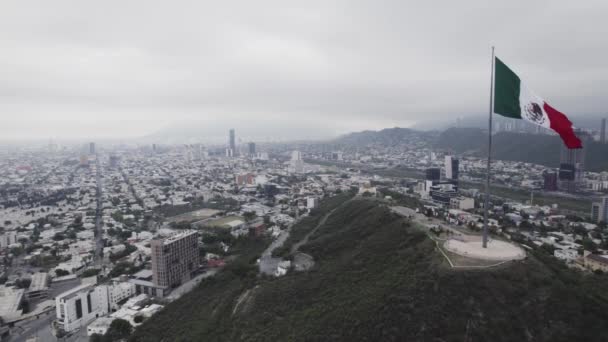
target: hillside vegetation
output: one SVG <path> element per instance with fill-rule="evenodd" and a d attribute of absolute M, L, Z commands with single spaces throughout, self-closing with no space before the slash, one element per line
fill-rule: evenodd
<path fill-rule="evenodd" d="M 131 337 L 131 341 L 484 341 L 604 341 L 608 331 L 608 283 L 604 275 L 583 275 L 568 269 L 548 255 L 536 251 L 526 261 L 514 262 L 500 268 L 482 271 L 455 271 L 449 268 L 424 233 L 377 202 L 369 200 L 354 200 L 338 207 L 300 250 L 314 256 L 315 267 L 304 273 L 291 272 L 280 279 L 254 276 L 252 258 L 262 249 L 251 248 L 218 275 L 202 282 L 200 286 L 145 322 Z"/>
<path fill-rule="evenodd" d="M 389 128 L 378 131 L 366 131 L 351 133 L 340 137 L 334 140 L 333 143 L 346 146 L 361 146 L 378 145 L 387 146 L 410 145 L 414 142 L 425 143 L 432 143 L 437 135 L 435 132 L 428 132 L 420 131 L 404 128 L 394 127 L 396 128 Z"/>
<path fill-rule="evenodd" d="M 562 142 L 558 136 L 549 135 L 506 132 L 500 132 L 493 136 L 492 156 L 494 159 L 534 163 L 551 167 L 559 167 Z M 435 143 L 436 147 L 452 151 L 456 153 L 469 153 L 479 156 L 486 156 L 487 146 L 487 130 L 475 128 L 450 128 L 439 135 Z M 585 153 L 585 169 L 589 171 L 600 172 L 608 169 L 608 161 L 605 157 L 608 153 L 608 145 L 593 141 L 584 141 Z"/>

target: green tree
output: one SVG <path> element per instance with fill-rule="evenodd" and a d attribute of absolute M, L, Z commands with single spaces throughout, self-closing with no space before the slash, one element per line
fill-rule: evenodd
<path fill-rule="evenodd" d="M 95 333 L 96 334 L 92 334 L 89 339 L 89 342 L 104 342 L 104 340 L 103 335 L 102 335 Z"/>
<path fill-rule="evenodd" d="M 597 245 L 590 239 L 586 237 L 584 239 L 583 237 L 582 244 L 584 249 L 592 252 L 596 252 L 597 250 Z"/>
<path fill-rule="evenodd" d="M 84 278 L 98 275 L 100 273 L 101 269 L 97 269 L 93 268 L 92 269 L 88 269 L 84 271 L 80 276 Z"/>
<path fill-rule="evenodd" d="M 67 271 L 62 269 L 56 269 L 55 272 L 58 277 L 60 277 L 65 276 L 71 274 Z"/>
<path fill-rule="evenodd" d="M 133 328 L 129 322 L 123 319 L 118 318 L 118 319 L 113 320 L 104 336 L 106 340 L 112 341 L 116 341 L 128 338 L 132 332 Z"/>
<path fill-rule="evenodd" d="M 256 216 L 255 212 L 251 211 L 248 211 L 243 214 L 244 219 L 245 217 L 246 222 L 248 222 L 254 219 Z"/>

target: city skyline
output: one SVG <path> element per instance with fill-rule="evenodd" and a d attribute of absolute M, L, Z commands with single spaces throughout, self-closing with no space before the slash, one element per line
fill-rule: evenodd
<path fill-rule="evenodd" d="M 604 57 L 608 51 L 608 1 L 411 1 L 187 1 L 167 2 L 145 1 L 8 0 L 0 2 L 0 275 L 0 338 L 4 341 L 140 342 L 169 341 L 539 341 L 604 341 L 608 333 L 608 243 L 608 70 Z"/>
<path fill-rule="evenodd" d="M 472 1 L 466 6 L 446 3 L 441 6 L 394 2 L 381 7 L 369 2 L 345 5 L 314 2 L 289 7 L 277 2 L 264 10 L 248 2 L 235 5 L 192 5 L 188 9 L 167 5 L 154 5 L 134 2 L 115 13 L 111 3 L 93 5 L 75 2 L 56 3 L 38 2 L 35 12 L 18 1 L 0 4 L 2 31 L 0 67 L 7 72 L 0 85 L 1 136 L 5 138 L 60 137 L 128 138 L 144 136 L 179 121 L 198 120 L 230 126 L 270 123 L 292 136 L 301 135 L 300 126 L 313 127 L 323 121 L 324 135 L 388 127 L 408 127 L 428 117 L 440 118 L 483 113 L 486 107 L 490 72 L 490 45 L 496 45 L 498 54 L 548 99 L 569 115 L 606 112 L 608 101 L 601 91 L 607 88 L 608 71 L 603 67 L 604 39 L 608 32 L 604 17 L 608 4 L 596 0 L 584 7 L 565 1 L 556 1 L 549 7 L 520 0 L 492 8 L 483 1 Z M 518 17 L 516 26 L 507 18 Z M 110 11 L 116 20 L 106 21 Z"/>

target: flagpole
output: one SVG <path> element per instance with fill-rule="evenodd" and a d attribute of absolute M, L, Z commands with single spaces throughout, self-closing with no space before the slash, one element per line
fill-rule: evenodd
<path fill-rule="evenodd" d="M 494 46 L 492 46 L 491 77 L 490 102 L 489 109 L 488 132 L 488 150 L 487 163 L 485 191 L 484 210 L 484 215 L 483 238 L 482 247 L 487 249 L 488 235 L 488 212 L 490 193 L 490 171 L 491 161 L 492 139 L 492 121 L 493 107 L 494 85 L 494 62 L 495 64 Z"/>

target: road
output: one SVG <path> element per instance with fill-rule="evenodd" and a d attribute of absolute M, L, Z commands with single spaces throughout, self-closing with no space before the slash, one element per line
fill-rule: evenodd
<path fill-rule="evenodd" d="M 270 275 L 274 275 L 278 265 L 283 260 L 282 258 L 272 257 L 272 252 L 277 248 L 281 247 L 290 235 L 290 231 L 292 226 L 297 223 L 297 221 L 290 225 L 286 231 L 282 232 L 276 240 L 272 242 L 270 246 L 264 251 L 260 259 L 259 266 L 259 272 Z M 301 246 L 308 242 L 309 238 L 323 225 L 324 225 L 330 215 L 337 209 L 349 202 L 350 200 L 343 203 L 337 208 L 334 209 L 325 215 L 319 222 L 304 238 L 293 245 L 291 249 L 291 253 L 295 253 L 299 248 Z M 310 260 L 306 260 L 309 264 L 314 261 Z M 311 259 L 313 257 L 307 256 Z"/>
<path fill-rule="evenodd" d="M 314 228 L 308 233 L 307 233 L 303 239 L 296 243 L 292 246 L 291 253 L 293 253 L 297 251 L 301 246 L 307 243 L 311 235 L 315 233 L 322 225 L 324 225 L 328 218 L 337 208 L 335 208 L 324 216 Z M 343 203 L 341 206 L 345 205 L 344 204 L 350 202 L 348 201 Z"/>
<path fill-rule="evenodd" d="M 144 207 L 143 201 L 138 195 L 128 176 L 124 170 L 120 166 L 119 170 L 122 176 L 124 181 L 127 185 L 132 195 L 138 203 L 140 206 Z"/>
<path fill-rule="evenodd" d="M 95 265 L 101 265 L 103 261 L 102 251 L 104 247 L 102 238 L 103 238 L 102 220 L 103 210 L 103 197 L 102 170 L 100 160 L 98 155 L 96 153 L 96 178 L 97 192 L 96 196 L 97 202 L 95 225 L 96 232 L 95 233 L 96 238 Z"/>
<path fill-rule="evenodd" d="M 213 276 L 220 270 L 216 268 L 206 270 L 204 273 L 198 275 L 187 282 L 172 290 L 170 295 L 166 298 L 170 301 L 173 301 L 179 298 L 185 294 L 191 291 L 204 279 Z"/>
<path fill-rule="evenodd" d="M 266 274 L 270 275 L 274 275 L 277 268 L 279 262 L 283 260 L 280 258 L 272 257 L 272 252 L 277 248 L 281 247 L 289 236 L 290 232 L 291 226 L 285 231 L 281 232 L 277 239 L 273 241 L 270 245 L 262 254 L 260 258 L 259 268 L 260 272 Z"/>
<path fill-rule="evenodd" d="M 57 317 L 54 310 L 38 319 L 33 321 L 19 323 L 11 330 L 11 334 L 7 341 L 10 342 L 23 342 L 32 337 L 38 337 L 40 342 L 53 341 L 57 341 L 51 332 L 51 322 Z"/>

